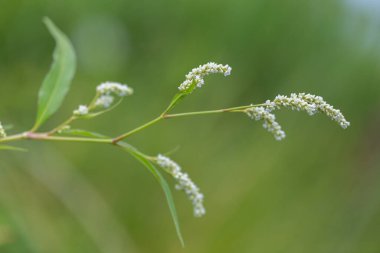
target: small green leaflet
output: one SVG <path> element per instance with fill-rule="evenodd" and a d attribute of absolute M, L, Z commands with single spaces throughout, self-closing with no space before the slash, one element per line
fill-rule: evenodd
<path fill-rule="evenodd" d="M 44 22 L 52 36 L 55 38 L 56 46 L 53 56 L 53 62 L 49 71 L 45 78 L 39 91 L 38 108 L 37 116 L 33 131 L 37 130 L 43 123 L 59 109 L 68 91 L 76 69 L 76 56 L 72 45 L 66 35 L 59 30 L 50 19 L 44 18 Z"/>

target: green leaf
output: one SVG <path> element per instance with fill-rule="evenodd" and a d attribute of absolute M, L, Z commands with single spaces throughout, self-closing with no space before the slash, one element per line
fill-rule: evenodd
<path fill-rule="evenodd" d="M 174 202 L 170 188 L 166 180 L 165 179 L 156 167 L 147 159 L 145 155 L 140 152 L 130 145 L 124 142 L 117 143 L 144 165 L 153 175 L 159 183 L 163 190 L 166 197 L 170 212 L 176 229 L 177 235 L 181 243 L 182 247 L 184 247 L 184 242 L 180 229 L 179 222 Z"/>
<path fill-rule="evenodd" d="M 27 149 L 17 147 L 5 145 L 0 145 L 0 150 L 5 150 L 16 151 L 27 152 Z"/>
<path fill-rule="evenodd" d="M 129 144 L 125 142 L 119 142 L 115 144 L 121 147 L 133 156 L 149 170 L 153 175 L 159 183 L 163 190 L 166 197 L 169 208 L 174 224 L 178 238 L 182 246 L 184 247 L 184 241 L 181 232 L 178 218 L 174 202 L 170 188 L 166 180 L 155 166 L 147 159 L 145 155 Z M 107 138 L 106 136 L 96 133 L 85 130 L 77 129 L 67 129 L 61 132 L 64 134 L 68 134 L 80 136 L 99 138 Z"/>
<path fill-rule="evenodd" d="M 46 76 L 39 91 L 38 109 L 36 122 L 32 130 L 35 131 L 52 115 L 58 110 L 62 103 L 65 96 L 69 90 L 76 68 L 76 56 L 72 45 L 66 35 L 59 30 L 50 19 L 44 18 L 44 22 L 52 36 L 55 38 L 56 46 L 53 56 L 53 62 L 49 72 Z"/>
<path fill-rule="evenodd" d="M 80 136 L 96 138 L 106 138 L 106 136 L 93 132 L 85 130 L 79 129 L 65 129 L 61 131 L 60 134 L 65 134 L 69 135 Z"/>

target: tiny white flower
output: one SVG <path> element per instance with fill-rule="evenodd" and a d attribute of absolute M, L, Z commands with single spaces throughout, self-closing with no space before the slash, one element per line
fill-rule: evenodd
<path fill-rule="evenodd" d="M 81 105 L 77 108 L 79 109 L 74 110 L 73 114 L 77 116 L 82 116 L 88 114 L 89 111 L 87 106 L 83 105 Z"/>
<path fill-rule="evenodd" d="M 182 172 L 180 166 L 169 158 L 160 154 L 159 154 L 156 161 L 158 165 L 169 173 L 173 176 L 177 183 L 175 187 L 177 190 L 181 190 L 185 192 L 189 199 L 192 201 L 193 207 L 194 216 L 199 217 L 205 215 L 206 211 L 203 205 L 203 201 L 204 197 L 200 190 L 189 177 L 188 174 Z"/>
<path fill-rule="evenodd" d="M 0 138 L 3 138 L 7 136 L 5 130 L 2 125 L 0 121 Z"/>
<path fill-rule="evenodd" d="M 230 75 L 232 69 L 229 65 L 225 65 L 219 64 L 212 62 L 207 63 L 196 68 L 194 68 L 186 75 L 186 79 L 183 83 L 182 81 L 181 85 L 177 88 L 181 91 L 188 91 L 192 89 L 194 87 L 202 87 L 204 83 L 204 77 L 210 74 L 219 73 L 223 73 L 225 77 L 226 76 Z"/>
<path fill-rule="evenodd" d="M 129 86 L 125 84 L 121 84 L 116 82 L 108 82 L 110 81 L 102 83 L 101 84 L 97 86 L 97 92 L 102 95 L 107 95 L 114 94 L 121 97 L 134 94 L 133 93 L 133 89 L 129 87 Z"/>
<path fill-rule="evenodd" d="M 104 95 L 100 96 L 97 100 L 96 99 L 95 106 L 100 107 L 106 108 L 110 107 L 110 106 L 113 102 L 114 101 L 114 97 L 110 95 Z"/>

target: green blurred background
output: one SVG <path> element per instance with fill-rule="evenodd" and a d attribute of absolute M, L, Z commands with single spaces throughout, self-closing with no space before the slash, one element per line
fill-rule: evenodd
<path fill-rule="evenodd" d="M 130 252 L 239 252 L 380 253 L 380 2 L 376 0 L 322 0 L 318 1 L 280 0 L 192 0 L 89 1 L 81 0 L 52 1 L 0 0 L 0 119 L 5 124 L 14 124 L 13 132 L 22 131 L 32 126 L 35 115 L 38 88 L 50 65 L 54 42 L 42 23 L 42 18 L 47 15 L 71 38 L 78 55 L 78 69 L 70 92 L 61 110 L 49 122 L 46 128 L 62 121 L 78 104 L 85 103 L 93 96 L 96 85 L 105 80 L 124 82 L 135 88 L 135 95 L 127 98 L 119 108 L 95 120 L 80 122 L 75 126 L 112 135 L 117 135 L 151 119 L 163 110 L 188 71 L 195 66 L 210 61 L 230 64 L 233 69 L 231 77 L 212 76 L 206 79 L 207 85 L 195 92 L 175 110 L 179 112 L 227 107 L 261 102 L 280 94 L 295 92 L 308 92 L 320 95 L 343 112 L 352 125 L 346 131 L 321 114 L 311 118 L 304 113 L 281 111 L 277 117 L 288 135 L 284 141 L 278 142 L 257 123 L 241 115 L 217 115 L 167 120 L 130 138 L 129 142 L 148 154 L 162 153 L 180 147 L 171 157 L 179 162 L 204 192 L 207 215 L 202 219 L 193 218 L 191 205 L 182 192 L 173 192 L 186 244 L 183 250 L 177 239 L 164 196 L 154 179 L 139 163 L 125 153 L 101 145 L 57 143 L 20 143 L 31 150 L 27 153 L 16 154 L 5 151 L 0 153 L 0 252 L 105 252 L 109 253 Z"/>

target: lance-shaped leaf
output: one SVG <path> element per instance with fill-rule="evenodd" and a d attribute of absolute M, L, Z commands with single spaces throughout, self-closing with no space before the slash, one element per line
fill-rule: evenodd
<path fill-rule="evenodd" d="M 58 29 L 50 19 L 46 18 L 43 20 L 49 31 L 54 38 L 56 43 L 56 47 L 53 56 L 53 62 L 49 72 L 46 76 L 39 91 L 38 106 L 37 118 L 34 126 L 33 131 L 37 130 L 46 120 L 58 110 L 63 101 L 65 96 L 69 90 L 76 68 L 76 56 L 73 47 L 65 34 Z"/>
<path fill-rule="evenodd" d="M 156 167 L 140 152 L 130 145 L 124 142 L 119 142 L 118 145 L 122 147 L 133 156 L 151 172 L 162 188 L 166 197 L 169 208 L 176 230 L 178 238 L 179 239 L 182 246 L 184 247 L 184 241 L 181 232 L 178 218 L 174 202 L 170 188 L 167 182 Z"/>
<path fill-rule="evenodd" d="M 150 173 L 152 173 L 155 178 L 161 186 L 166 198 L 170 213 L 172 217 L 178 238 L 182 246 L 184 247 L 184 241 L 181 232 L 180 228 L 179 221 L 172 194 L 169 186 L 167 182 L 158 169 L 152 164 L 150 160 L 148 160 L 146 155 L 145 155 L 129 144 L 121 141 L 116 144 L 121 147 L 135 158 L 146 168 L 147 168 Z M 63 131 L 62 130 L 62 134 L 68 134 L 72 135 L 89 137 L 98 138 L 109 138 L 105 136 L 97 133 L 96 133 L 85 130 L 77 129 L 67 129 Z"/>

